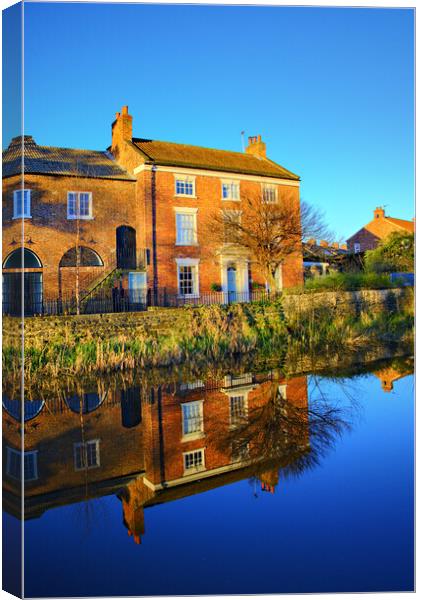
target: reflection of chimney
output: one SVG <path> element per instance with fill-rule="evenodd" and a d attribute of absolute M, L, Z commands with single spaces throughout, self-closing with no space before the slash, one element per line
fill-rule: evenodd
<path fill-rule="evenodd" d="M 125 141 L 132 141 L 132 116 L 128 112 L 128 106 L 123 106 L 121 113 L 116 113 L 116 118 L 112 125 L 112 144 L 111 151 L 114 153 L 118 146 Z"/>
<path fill-rule="evenodd" d="M 335 242 L 333 243 L 332 243 L 331 247 L 335 249 L 339 249 L 339 243 Z"/>
<path fill-rule="evenodd" d="M 376 209 L 374 211 L 374 217 L 375 219 L 384 218 L 385 216 L 385 210 L 381 207 L 376 207 Z"/>
<path fill-rule="evenodd" d="M 275 488 L 279 481 L 279 475 L 277 469 L 273 469 L 265 472 L 260 475 L 261 487 L 262 491 L 269 492 L 273 494 L 275 492 Z"/>
<path fill-rule="evenodd" d="M 246 149 L 246 153 L 250 154 L 259 158 L 266 158 L 266 145 L 261 139 L 261 135 L 256 136 L 252 136 L 248 138 L 249 144 Z"/>
<path fill-rule="evenodd" d="M 340 245 L 340 249 L 345 250 L 349 249 L 348 248 L 347 243 L 342 244 Z"/>
<path fill-rule="evenodd" d="M 309 239 L 307 243 L 310 245 L 316 245 L 317 241 L 313 238 L 311 239 Z"/>
<path fill-rule="evenodd" d="M 327 241 L 325 240 L 321 240 L 320 243 L 320 247 L 322 247 L 327 248 L 329 245 Z"/>

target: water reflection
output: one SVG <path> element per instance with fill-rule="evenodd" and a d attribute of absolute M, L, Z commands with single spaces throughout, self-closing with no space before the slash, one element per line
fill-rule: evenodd
<path fill-rule="evenodd" d="M 348 405 L 340 404 L 322 394 L 315 377 L 305 374 L 286 377 L 284 365 L 261 372 L 227 372 L 207 379 L 189 378 L 156 384 L 147 384 L 138 379 L 129 387 L 120 387 L 102 379 L 75 393 L 64 389 L 50 397 L 24 402 L 25 453 L 24 458 L 25 498 L 25 519 L 32 519 L 57 506 L 85 501 L 88 510 L 91 499 L 114 493 L 120 499 L 123 525 L 136 543 L 140 543 L 145 533 L 145 508 L 179 499 L 247 478 L 263 493 L 275 493 L 280 479 L 299 475 L 317 465 L 339 437 L 351 428 L 359 410 L 357 399 L 350 392 Z M 21 402 L 3 395 L 4 508 L 17 517 L 20 512 L 20 473 L 21 469 L 20 440 Z M 390 391 L 395 381 L 413 371 L 412 358 L 401 358 L 372 368 L 385 391 Z"/>

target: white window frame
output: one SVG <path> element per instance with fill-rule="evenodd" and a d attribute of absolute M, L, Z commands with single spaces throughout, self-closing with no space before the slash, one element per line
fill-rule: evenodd
<path fill-rule="evenodd" d="M 354 243 L 354 253 L 359 253 L 361 250 L 361 244 L 359 242 L 355 242 L 357 243 Z"/>
<path fill-rule="evenodd" d="M 221 197 L 223 201 L 232 201 L 239 202 L 241 199 L 241 197 L 240 180 L 221 180 Z M 228 197 L 224 197 L 223 190 L 224 192 L 224 186 L 229 186 L 230 195 Z M 232 195 L 233 187 L 235 185 L 238 189 L 238 194 Z"/>
<path fill-rule="evenodd" d="M 67 191 L 67 220 L 75 220 L 77 219 L 82 220 L 88 220 L 93 219 L 93 205 L 92 192 L 82 191 Z M 80 194 L 87 194 L 89 197 L 89 211 L 88 215 L 80 215 Z M 76 194 L 76 214 L 72 215 L 69 211 L 69 200 L 71 194 Z"/>
<path fill-rule="evenodd" d="M 196 198 L 196 177 L 191 175 L 179 174 L 174 174 L 174 197 Z M 180 193 L 177 192 L 177 183 L 178 181 L 186 183 L 192 183 L 192 194 Z"/>
<path fill-rule="evenodd" d="M 229 408 L 230 428 L 237 428 L 239 425 L 239 421 L 235 422 L 233 419 L 231 401 L 232 403 L 232 398 L 237 398 L 242 397 L 244 404 L 244 420 L 247 421 L 248 419 L 248 393 L 240 390 L 236 391 L 233 391 L 228 394 L 229 398 Z"/>
<path fill-rule="evenodd" d="M 31 189 L 19 189 L 18 190 L 14 190 L 13 195 L 13 219 L 26 218 L 32 218 L 31 211 Z M 20 215 L 17 210 L 18 206 L 18 197 L 19 193 L 23 195 L 23 197 L 21 205 L 22 209 L 22 213 Z M 28 194 L 28 203 L 27 201 L 28 214 L 25 213 L 25 194 Z"/>
<path fill-rule="evenodd" d="M 100 440 L 98 439 L 92 439 L 94 440 L 89 440 L 85 442 L 79 442 L 73 444 L 74 461 L 74 471 L 89 470 L 101 467 L 100 466 L 100 450 L 99 446 Z M 87 464 L 87 447 L 91 444 L 95 444 L 96 448 L 96 452 L 97 464 L 89 466 Z M 79 467 L 77 465 L 77 451 L 81 448 L 85 453 L 85 462 L 86 464 Z"/>
<path fill-rule="evenodd" d="M 184 402 L 180 404 L 181 411 L 182 429 L 182 441 L 189 441 L 200 438 L 204 436 L 204 427 L 203 404 L 203 399 L 188 402 Z M 199 416 L 196 418 L 200 419 L 200 427 L 197 431 L 191 432 L 186 432 L 184 426 L 184 407 L 191 406 L 196 404 L 199 408 Z"/>
<path fill-rule="evenodd" d="M 274 184 L 262 183 L 262 200 L 264 203 L 271 204 L 277 204 L 278 200 L 278 186 Z M 266 191 L 270 191 L 274 191 L 274 196 L 275 196 L 273 200 L 266 200 L 265 195 Z"/>
<path fill-rule="evenodd" d="M 198 208 L 184 207 L 174 207 L 175 215 L 176 239 L 176 246 L 198 246 L 197 225 L 197 218 Z M 193 241 L 189 242 L 182 241 L 179 237 L 178 218 L 179 215 L 187 215 L 193 217 Z"/>
<path fill-rule="evenodd" d="M 199 259 L 179 258 L 176 259 L 177 269 L 177 285 L 178 293 L 179 297 L 184 298 L 196 298 L 200 296 L 199 289 Z M 180 290 L 180 267 L 193 267 L 193 294 L 182 294 Z"/>
<path fill-rule="evenodd" d="M 205 448 L 201 448 L 197 449 L 191 450 L 187 452 L 183 452 L 183 464 L 184 474 L 187 475 L 194 473 L 200 472 L 206 470 L 205 461 Z M 195 453 L 201 453 L 202 457 L 202 464 L 199 466 L 191 466 L 193 467 L 186 468 L 186 455 L 190 455 Z"/>
<path fill-rule="evenodd" d="M 24 458 L 24 467 L 25 465 L 25 457 L 32 455 L 34 458 L 34 477 L 29 478 L 25 478 L 25 482 L 34 481 L 38 479 L 38 460 L 37 456 L 38 454 L 38 450 L 22 452 L 8 446 L 6 446 L 6 471 L 7 475 L 13 479 L 20 481 L 21 477 L 22 463 L 20 466 L 19 475 L 16 477 L 11 471 L 11 463 L 12 455 L 18 455 L 21 461 L 22 454 Z M 24 470 L 24 476 L 25 474 L 25 468 Z"/>

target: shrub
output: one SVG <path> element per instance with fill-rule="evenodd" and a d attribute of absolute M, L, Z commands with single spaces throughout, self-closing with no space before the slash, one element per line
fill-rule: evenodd
<path fill-rule="evenodd" d="M 400 281 L 392 283 L 388 275 L 384 274 L 378 274 L 371 272 L 362 272 L 358 273 L 337 273 L 330 275 L 306 280 L 304 287 L 286 290 L 286 293 L 298 293 L 330 291 L 351 291 L 363 289 L 386 289 L 394 287 L 400 287 L 401 283 Z"/>
<path fill-rule="evenodd" d="M 218 292 L 222 291 L 222 287 L 221 285 L 216 283 L 212 283 L 210 286 L 210 290 L 214 292 Z"/>
<path fill-rule="evenodd" d="M 405 272 L 414 272 L 414 234 L 408 232 L 400 233 L 394 232 L 381 242 L 377 248 L 366 252 L 364 260 L 366 271 L 378 273 Z"/>

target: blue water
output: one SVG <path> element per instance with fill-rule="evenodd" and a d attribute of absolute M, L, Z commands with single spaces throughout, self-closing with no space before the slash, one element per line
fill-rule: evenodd
<path fill-rule="evenodd" d="M 140 545 L 135 544 L 123 524 L 120 500 L 114 495 L 48 510 L 39 518 L 25 521 L 25 596 L 69 596 L 268 593 L 409 591 L 414 588 L 413 425 L 413 376 L 407 376 L 395 382 L 393 392 L 385 393 L 375 375 L 364 375 L 341 381 L 327 379 L 309 380 L 309 404 L 311 409 L 312 398 L 322 394 L 335 406 L 346 408 L 350 428 L 334 439 L 316 466 L 295 476 L 281 476 L 274 494 L 262 492 L 259 485 L 247 479 L 188 497 L 145 509 L 145 531 Z"/>

